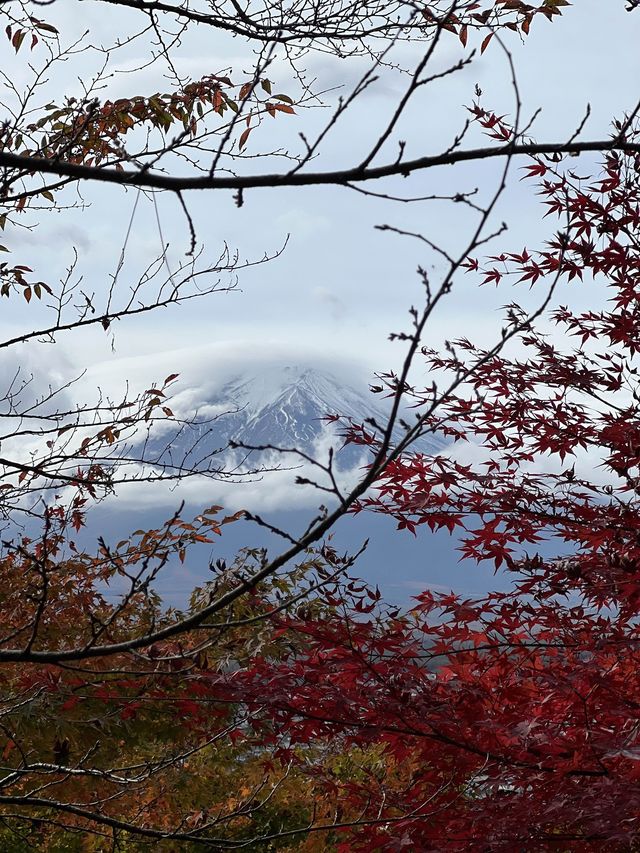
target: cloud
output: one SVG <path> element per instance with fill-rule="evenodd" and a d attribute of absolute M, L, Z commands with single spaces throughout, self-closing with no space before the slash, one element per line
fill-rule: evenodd
<path fill-rule="evenodd" d="M 80 385 L 82 369 L 76 367 L 60 348 L 46 344 L 33 344 L 19 344 L 0 351 L 0 395 L 9 393 L 16 394 L 19 388 L 23 389 L 19 397 L 21 407 L 32 406 L 38 400 L 45 398 L 55 391 L 56 395 L 52 402 L 47 408 L 66 408 L 71 405 L 74 395 L 73 381 L 77 378 L 77 385 Z"/>
<path fill-rule="evenodd" d="M 110 356 L 91 366 L 83 382 L 93 385 L 97 384 L 109 391 L 121 390 L 126 380 L 134 387 L 140 388 L 151 380 L 161 381 L 169 374 L 179 371 L 180 377 L 175 384 L 174 394 L 183 411 L 195 404 L 206 404 L 208 398 L 233 376 L 273 367 L 292 365 L 313 367 L 339 373 L 346 383 L 361 386 L 369 381 L 371 375 L 365 360 L 354 356 L 347 358 L 340 352 L 333 354 L 313 345 L 304 346 L 267 337 L 240 338 L 216 341 L 196 346 L 157 350 L 158 336 L 151 331 L 148 340 L 151 349 L 139 355 L 119 357 Z"/>
<path fill-rule="evenodd" d="M 328 476 L 316 466 L 294 454 L 283 454 L 271 452 L 262 454 L 235 468 L 233 475 L 227 479 L 218 479 L 214 476 L 198 476 L 186 478 L 178 484 L 162 483 L 132 483 L 119 486 L 117 496 L 107 500 L 106 507 L 111 500 L 119 510 L 130 508 L 146 509 L 174 507 L 182 501 L 194 511 L 213 504 L 223 505 L 228 512 L 235 512 L 243 509 L 256 513 L 295 509 L 316 509 L 319 505 L 336 504 L 336 498 L 306 482 L 301 484 L 300 479 L 315 481 L 321 488 L 331 486 Z M 345 492 L 354 486 L 361 477 L 367 457 L 363 451 L 362 457 L 347 468 L 335 468 L 334 475 L 340 489 Z M 325 432 L 315 443 L 310 455 L 320 461 L 327 461 L 329 447 L 336 445 L 336 438 Z M 233 461 L 241 457 L 226 454 L 225 459 L 230 470 L 234 469 Z"/>
<path fill-rule="evenodd" d="M 37 247 L 39 255 L 51 253 L 55 254 L 61 244 L 76 247 L 80 253 L 88 253 L 93 245 L 92 237 L 89 230 L 76 223 L 66 223 L 55 225 L 48 225 L 46 221 L 35 228 L 13 229 L 11 236 L 11 245 L 12 249 Z"/>
<path fill-rule="evenodd" d="M 324 286 L 316 286 L 313 291 L 313 295 L 316 300 L 324 306 L 327 307 L 332 318 L 336 320 L 342 320 L 350 312 L 345 304 L 335 293 L 335 292 Z"/>

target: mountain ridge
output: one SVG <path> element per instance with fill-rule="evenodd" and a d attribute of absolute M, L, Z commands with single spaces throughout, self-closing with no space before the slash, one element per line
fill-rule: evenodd
<path fill-rule="evenodd" d="M 192 409 L 192 422 L 167 444 L 164 451 L 173 458 L 202 456 L 221 451 L 231 442 L 243 445 L 299 450 L 312 456 L 322 449 L 326 457 L 329 446 L 333 446 L 337 467 L 347 468 L 362 462 L 363 448 L 353 445 L 344 446 L 336 425 L 326 422 L 326 416 L 339 415 L 361 422 L 372 417 L 381 425 L 386 423 L 388 412 L 369 391 L 361 391 L 329 371 L 305 365 L 267 364 L 249 371 L 245 370 L 224 378 L 217 388 L 204 389 Z M 421 439 L 415 449 L 430 453 L 443 446 L 442 439 Z M 156 438 L 149 446 L 153 452 L 160 452 L 162 438 Z M 176 394 L 176 401 L 180 406 L 180 394 Z"/>

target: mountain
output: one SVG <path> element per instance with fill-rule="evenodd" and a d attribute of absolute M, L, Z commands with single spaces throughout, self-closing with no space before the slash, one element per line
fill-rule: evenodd
<path fill-rule="evenodd" d="M 353 445 L 343 448 L 338 425 L 322 420 L 328 415 L 343 415 L 361 423 L 366 417 L 373 417 L 381 426 L 387 422 L 387 408 L 366 389 L 360 390 L 329 372 L 315 367 L 276 363 L 257 366 L 227 377 L 216 386 L 201 390 L 194 402 L 193 388 L 186 397 L 193 407 L 193 423 L 176 435 L 165 435 L 155 438 L 149 443 L 148 450 L 162 459 L 198 461 L 227 446 L 230 440 L 252 446 L 271 446 L 285 449 L 294 448 L 326 460 L 329 446 L 333 446 L 338 468 L 350 468 L 362 461 L 363 448 Z M 423 452 L 432 452 L 444 443 L 435 438 L 421 440 L 418 448 Z M 181 395 L 177 394 L 176 403 L 181 406 Z"/>
<path fill-rule="evenodd" d="M 348 481 L 364 458 L 362 447 L 352 446 L 339 450 L 343 442 L 336 434 L 336 426 L 321 420 L 328 414 L 343 414 L 360 422 L 370 416 L 383 425 L 388 414 L 383 401 L 355 378 L 336 376 L 336 370 L 272 361 L 261 364 L 252 362 L 208 376 L 203 372 L 191 386 L 179 388 L 170 404 L 179 417 L 195 416 L 194 424 L 176 436 L 167 432 L 148 442 L 147 451 L 168 461 L 206 464 L 208 457 L 233 439 L 249 444 L 296 447 L 324 461 L 330 444 L 337 448 L 338 481 Z M 293 483 L 296 473 L 317 478 L 317 471 L 295 465 L 290 477 L 274 472 L 237 484 L 214 479 L 187 478 L 178 490 L 162 489 L 159 484 L 142 485 L 128 497 L 123 491 L 95 509 L 78 539 L 93 544 L 99 535 L 114 543 L 127 536 L 133 528 L 149 529 L 161 526 L 183 499 L 186 503 L 185 518 L 212 503 L 223 505 L 228 513 L 244 507 L 265 517 L 276 528 L 297 535 L 304 531 L 325 495 Z M 473 596 L 494 588 L 509 588 L 509 576 L 494 576 L 493 567 L 459 559 L 460 537 L 443 530 L 433 533 L 424 525 L 413 536 L 398 529 L 395 519 L 365 512 L 341 520 L 332 533 L 332 545 L 340 552 L 355 553 L 367 539 L 370 544 L 352 572 L 379 586 L 388 600 L 406 606 L 413 595 L 428 586 L 446 592 L 452 589 Z M 155 587 L 169 605 L 183 606 L 194 586 L 209 578 L 208 565 L 212 559 L 223 558 L 230 564 L 241 547 L 266 547 L 273 556 L 287 544 L 265 528 L 244 520 L 227 526 L 213 544 L 198 545 L 191 549 L 184 564 L 174 561 L 164 569 Z M 421 452 L 432 452 L 444 446 L 443 439 L 432 437 L 417 444 Z M 230 466 L 228 457 L 213 456 L 210 464 Z M 253 456 L 246 465 L 247 470 L 259 464 Z"/>

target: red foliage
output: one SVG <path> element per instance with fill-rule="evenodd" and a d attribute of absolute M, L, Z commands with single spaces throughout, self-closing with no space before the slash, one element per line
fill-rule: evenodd
<path fill-rule="evenodd" d="M 466 340 L 455 341 L 444 355 L 424 349 L 427 366 L 440 375 L 467 373 L 469 380 L 434 413 L 430 424 L 454 440 L 451 452 L 433 457 L 407 451 L 390 461 L 374 489 L 354 507 L 395 516 L 399 528 L 459 531 L 461 554 L 508 570 L 514 589 L 475 601 L 423 592 L 409 615 L 379 613 L 364 590 L 322 619 L 289 619 L 281 624 L 304 639 L 303 650 L 282 661 L 257 660 L 234 680 L 235 696 L 262 706 L 285 735 L 281 750 L 288 755 L 296 743 L 330 742 L 345 747 L 383 745 L 389 758 L 412 767 L 406 786 L 388 791 L 373 778 L 346 786 L 341 794 L 370 820 L 348 830 L 343 850 L 533 851 L 538 850 L 633 850 L 640 841 L 640 502 L 640 412 L 637 379 L 640 303 L 640 156 L 611 153 L 598 177 L 580 178 L 557 163 L 536 161 L 527 171 L 539 179 L 545 205 L 566 222 L 541 251 L 506 252 L 483 263 L 469 258 L 465 268 L 488 281 L 510 280 L 553 291 L 563 282 L 591 289 L 593 307 L 577 312 L 565 305 L 551 309 L 549 330 L 534 329 L 518 304 L 509 305 L 507 329 L 523 326 L 507 348 L 488 352 Z M 371 430 L 349 423 L 346 439 L 378 449 L 380 443 Z M 479 463 L 457 461 L 457 449 L 465 443 L 483 456 Z M 434 392 L 411 389 L 416 407 L 429 405 Z M 546 555 L 554 548 L 566 556 L 543 556 L 535 550 L 542 539 Z M 382 383 L 393 391 L 395 377 L 386 375 Z"/>

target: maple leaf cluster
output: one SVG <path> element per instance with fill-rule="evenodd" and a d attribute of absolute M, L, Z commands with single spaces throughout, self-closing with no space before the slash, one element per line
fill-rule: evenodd
<path fill-rule="evenodd" d="M 462 263 L 479 281 L 558 293 L 561 287 L 590 287 L 593 307 L 583 312 L 549 302 L 547 329 L 535 328 L 517 302 L 507 306 L 506 330 L 517 329 L 508 349 L 486 350 L 465 339 L 453 341 L 444 353 L 423 349 L 427 367 L 438 376 L 467 377 L 422 426 L 449 438 L 450 451 L 432 456 L 406 450 L 389 461 L 370 494 L 360 499 L 353 509 L 392 515 L 402 531 L 445 530 L 456 535 L 462 559 L 489 561 L 512 579 L 512 590 L 473 601 L 426 591 L 407 616 L 346 623 L 336 616 L 330 625 L 292 627 L 306 633 L 312 645 L 305 660 L 282 670 L 275 712 L 291 716 L 307 738 L 344 738 L 348 744 L 383 742 L 395 761 L 412 760 L 414 785 L 402 792 L 402 805 L 385 803 L 401 824 L 359 829 L 354 849 L 398 849 L 399 836 L 411 850 L 631 850 L 637 842 L 639 813 L 640 704 L 638 614 L 640 603 L 640 414 L 637 385 L 638 307 L 640 301 L 640 157 L 608 154 L 598 174 L 578 175 L 561 161 L 537 158 L 525 172 L 539 181 L 543 203 L 562 225 L 541 250 L 524 249 Z M 345 439 L 379 450 L 381 436 L 352 422 L 345 424 Z M 418 412 L 433 400 L 433 389 L 404 388 Z M 491 134 L 502 120 L 479 109 L 477 118 Z M 395 393 L 399 378 L 387 373 L 376 390 Z M 462 446 L 476 447 L 478 463 L 459 461 Z M 296 690 L 295 679 L 303 672 L 314 693 Z M 637 131 L 619 121 L 613 129 L 637 139 Z"/>

